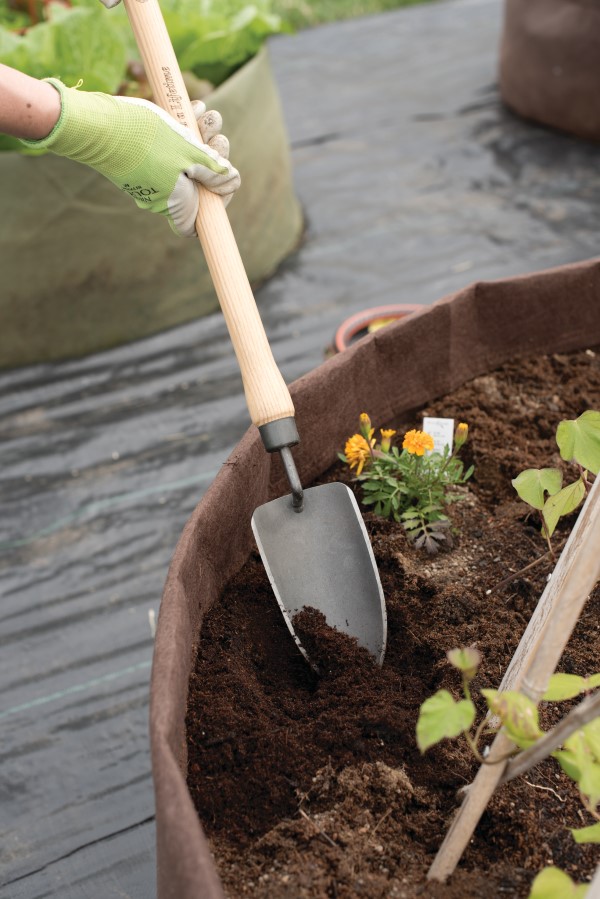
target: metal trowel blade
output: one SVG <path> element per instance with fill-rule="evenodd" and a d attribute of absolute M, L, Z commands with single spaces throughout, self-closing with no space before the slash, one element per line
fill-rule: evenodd
<path fill-rule="evenodd" d="M 252 519 L 252 527 L 257 544 L 277 600 L 292 634 L 304 655 L 308 658 L 294 630 L 293 617 L 305 608 L 317 609 L 324 615 L 328 625 L 353 637 L 382 664 L 386 647 L 387 623 L 384 597 L 372 549 L 362 517 L 352 492 L 341 482 L 306 489 L 304 493 L 304 508 L 300 513 L 293 508 L 291 496 L 284 496 L 257 508 Z"/>

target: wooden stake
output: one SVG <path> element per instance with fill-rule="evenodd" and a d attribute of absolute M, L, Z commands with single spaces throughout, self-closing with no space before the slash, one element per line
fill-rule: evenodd
<path fill-rule="evenodd" d="M 540 700 L 557 665 L 589 595 L 600 578 L 600 477 L 597 477 L 548 584 L 541 597 L 503 679 L 499 690 L 520 690 L 536 702 Z M 427 875 L 431 879 L 443 882 L 451 875 L 470 840 L 484 810 L 504 773 L 506 762 L 482 765 L 451 825 Z M 487 761 L 493 761 L 506 755 L 515 746 L 501 730 L 493 742 Z"/>

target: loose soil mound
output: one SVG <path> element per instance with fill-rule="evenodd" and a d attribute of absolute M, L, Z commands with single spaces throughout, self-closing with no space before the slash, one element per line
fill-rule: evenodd
<path fill-rule="evenodd" d="M 444 885 L 427 883 L 425 875 L 460 800 L 456 791 L 472 780 L 477 768 L 461 741 L 445 742 L 422 756 L 416 747 L 415 728 L 420 703 L 442 686 L 459 696 L 459 678 L 444 659 L 447 648 L 476 644 L 484 659 L 473 688 L 498 685 L 544 587 L 551 567 L 545 561 L 519 575 L 520 570 L 545 552 L 545 541 L 509 482 L 524 468 L 561 464 L 554 438 L 557 422 L 600 406 L 600 354 L 588 351 L 512 363 L 473 381 L 404 421 L 385 423 L 403 430 L 417 426 L 423 413 L 469 422 L 469 441 L 461 455 L 476 470 L 462 501 L 449 508 L 458 534 L 454 550 L 431 557 L 413 551 L 399 525 L 364 514 L 387 602 L 389 635 L 385 663 L 381 669 L 349 640 L 330 633 L 331 644 L 319 642 L 319 676 L 306 664 L 289 635 L 258 556 L 253 556 L 205 619 L 190 689 L 188 716 L 189 787 L 209 838 L 227 895 L 295 899 L 378 897 L 455 897 L 526 896 L 533 876 L 546 864 L 556 864 L 578 881 L 589 879 L 598 860 L 598 846 L 577 846 L 566 829 L 590 824 L 572 784 L 551 759 L 495 794 L 455 875 Z M 584 675 L 600 670 L 600 589 L 594 590 L 560 664 L 560 670 Z M 361 493 L 341 466 L 334 467 L 321 481 L 343 480 Z M 550 706 L 542 710 L 543 725 L 548 728 L 565 712 Z M 572 526 L 574 517 L 560 524 L 554 542 L 559 548 Z"/>

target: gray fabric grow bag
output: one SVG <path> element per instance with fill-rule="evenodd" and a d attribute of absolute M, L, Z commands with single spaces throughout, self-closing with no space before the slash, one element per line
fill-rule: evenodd
<path fill-rule="evenodd" d="M 291 385 L 302 443 L 293 451 L 305 486 L 332 464 L 347 435 L 354 431 L 358 414 L 367 408 L 376 427 L 453 390 L 472 378 L 496 368 L 508 360 L 537 353 L 566 352 L 600 343 L 600 260 L 504 281 L 475 284 L 400 322 L 378 331 Z M 187 523 L 177 546 L 164 590 L 156 636 L 151 687 L 151 737 L 156 806 L 159 899 L 215 899 L 223 894 L 186 782 L 185 716 L 189 677 L 204 614 L 217 601 L 224 586 L 246 561 L 253 545 L 250 520 L 255 507 L 288 490 L 278 462 L 265 453 L 256 429 L 250 428 Z"/>
<path fill-rule="evenodd" d="M 141 213 L 129 198 L 90 168 L 50 154 L 39 157 L 0 153 L 0 178 L 3 214 L 0 223 L 0 318 L 2 322 L 0 368 L 84 355 L 163 330 L 218 309 L 218 303 L 198 241 L 177 238 L 161 216 Z M 302 215 L 293 191 L 288 139 L 266 48 L 206 99 L 210 106 L 221 111 L 232 148 L 232 160 L 241 172 L 243 186 L 227 208 L 249 278 L 256 282 L 272 274 L 279 263 L 298 243 L 302 229 Z"/>

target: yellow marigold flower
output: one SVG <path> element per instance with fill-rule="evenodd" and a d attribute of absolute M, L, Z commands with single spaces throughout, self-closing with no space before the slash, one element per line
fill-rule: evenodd
<path fill-rule="evenodd" d="M 380 429 L 381 437 L 382 437 L 381 444 L 381 448 L 382 452 L 388 452 L 390 448 L 391 444 L 391 438 L 397 433 L 396 430 L 390 429 Z"/>
<path fill-rule="evenodd" d="M 460 422 L 456 428 L 455 437 L 455 445 L 458 450 L 466 441 L 468 437 L 468 430 L 469 432 L 468 423 Z"/>
<path fill-rule="evenodd" d="M 413 429 L 405 434 L 403 445 L 403 449 L 405 449 L 411 454 L 419 456 L 423 456 L 426 450 L 433 450 L 434 446 L 434 441 L 430 434 L 423 431 Z"/>
<path fill-rule="evenodd" d="M 360 434 L 355 434 L 347 440 L 345 447 L 344 453 L 350 468 L 357 467 L 357 475 L 360 475 L 366 462 L 370 459 L 371 451 L 370 445 L 364 437 Z"/>

